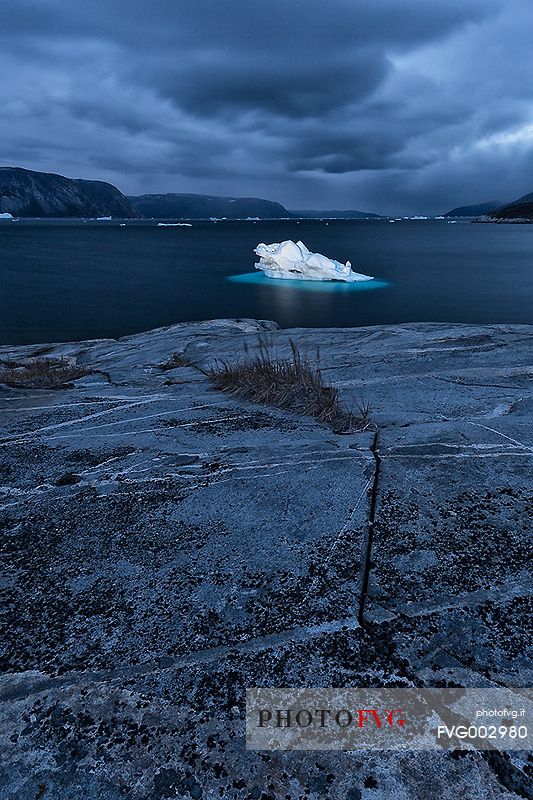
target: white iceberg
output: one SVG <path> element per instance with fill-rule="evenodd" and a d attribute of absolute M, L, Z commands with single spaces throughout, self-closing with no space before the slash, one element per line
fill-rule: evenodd
<path fill-rule="evenodd" d="M 306 246 L 300 241 L 296 243 L 290 240 L 279 243 L 267 244 L 258 244 L 254 251 L 261 259 L 255 264 L 255 268 L 264 272 L 267 277 L 273 278 L 324 281 L 340 281 L 349 282 L 373 280 L 373 277 L 353 272 L 349 261 L 344 264 L 328 258 L 322 254 L 310 252 Z"/>
<path fill-rule="evenodd" d="M 7 220 L 14 220 L 14 218 L 10 213 L 4 212 L 5 213 L 0 213 L 0 219 Z"/>

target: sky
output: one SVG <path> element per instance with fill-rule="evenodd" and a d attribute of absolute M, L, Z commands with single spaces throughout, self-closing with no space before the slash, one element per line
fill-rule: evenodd
<path fill-rule="evenodd" d="M 109 181 L 127 194 L 187 192 L 264 197 L 298 209 L 356 209 L 388 214 L 439 214 L 455 206 L 492 200 L 507 201 L 533 191 L 533 1 L 525 0 L 216 0 L 0 0 L 0 164 Z"/>

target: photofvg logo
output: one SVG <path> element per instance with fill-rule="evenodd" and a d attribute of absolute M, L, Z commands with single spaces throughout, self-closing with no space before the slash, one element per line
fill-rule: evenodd
<path fill-rule="evenodd" d="M 530 730 L 533 723 L 533 698 L 531 689 L 470 688 L 466 689 L 413 689 L 370 688 L 356 689 L 286 689 L 256 688 L 247 690 L 246 735 L 248 749 L 281 750 L 388 750 L 474 749 L 483 750 L 527 750 L 531 748 Z"/>
<path fill-rule="evenodd" d="M 258 727 L 266 727 L 270 722 L 275 727 L 294 727 L 305 728 L 314 724 L 321 728 L 325 728 L 329 724 L 344 728 L 354 725 L 361 729 L 370 724 L 378 729 L 387 725 L 391 727 L 395 724 L 402 726 L 406 723 L 401 709 L 353 709 L 343 708 L 338 710 L 325 708 L 311 710 L 307 708 L 293 709 L 289 708 L 272 710 L 263 708 L 259 710 L 258 719 Z"/>

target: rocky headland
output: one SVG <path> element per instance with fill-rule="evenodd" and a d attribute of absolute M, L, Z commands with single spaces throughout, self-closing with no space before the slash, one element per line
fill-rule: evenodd
<path fill-rule="evenodd" d="M 43 173 L 16 167 L 0 167 L 0 212 L 8 213 L 14 217 L 49 217 L 53 218 L 109 216 L 120 217 L 137 217 L 128 199 L 113 185 L 105 182 L 80 179 L 73 179 L 52 173 Z"/>
<path fill-rule="evenodd" d="M 530 193 L 500 208 L 490 215 L 495 221 L 504 222 L 508 221 L 525 222 L 533 223 L 533 193 Z"/>
<path fill-rule="evenodd" d="M 137 196 L 132 196 L 128 198 L 137 214 L 142 217 L 168 219 L 207 219 L 211 217 L 217 218 L 236 219 L 254 218 L 269 219 L 290 218 L 295 216 L 279 203 L 259 198 L 247 197 L 224 197 L 208 195 L 179 193 L 168 193 L 164 194 L 149 194 Z"/>

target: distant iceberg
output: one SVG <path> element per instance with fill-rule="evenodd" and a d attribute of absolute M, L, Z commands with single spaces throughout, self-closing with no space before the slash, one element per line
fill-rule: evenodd
<path fill-rule="evenodd" d="M 112 220 L 112 216 L 102 216 L 95 219 L 98 221 L 108 221 Z"/>
<path fill-rule="evenodd" d="M 159 227 L 192 227 L 192 223 L 164 223 L 160 222 L 156 225 Z"/>
<path fill-rule="evenodd" d="M 10 213 L 4 212 L 2 213 L 0 213 L 0 219 L 5 220 L 14 220 L 14 218 Z"/>
<path fill-rule="evenodd" d="M 296 243 L 290 240 L 279 243 L 267 244 L 258 244 L 254 251 L 261 259 L 255 265 L 256 269 L 263 271 L 267 277 L 280 279 L 323 281 L 338 281 L 349 282 L 373 280 L 373 277 L 353 272 L 349 261 L 343 264 L 318 253 L 312 253 L 300 240 Z"/>

